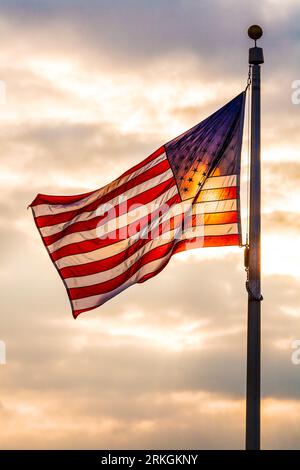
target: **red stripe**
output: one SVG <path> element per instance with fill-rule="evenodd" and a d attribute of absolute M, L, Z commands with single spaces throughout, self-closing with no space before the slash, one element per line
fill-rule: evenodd
<path fill-rule="evenodd" d="M 202 238 L 196 238 L 188 240 L 182 240 L 177 243 L 175 248 L 173 254 L 184 251 L 196 248 L 209 247 L 232 246 L 239 246 L 239 235 L 237 234 L 235 235 L 226 235 L 210 236 L 206 236 Z"/>
<path fill-rule="evenodd" d="M 163 224 L 159 225 L 153 233 L 151 237 L 139 240 L 128 247 L 125 250 L 117 254 L 98 261 L 89 262 L 84 264 L 71 266 L 60 268 L 63 278 L 78 277 L 93 274 L 107 270 L 112 268 L 124 261 L 124 251 L 126 252 L 126 258 L 128 258 L 138 250 L 144 246 L 150 241 L 159 236 L 159 234 L 173 230 L 181 224 L 182 216 L 180 215 L 167 221 Z M 196 216 L 193 216 L 192 220 L 194 228 L 196 224 Z M 119 238 L 115 240 L 111 240 L 111 245 L 120 241 Z M 229 221 L 221 223 L 233 223 L 234 219 Z M 237 213 L 233 213 L 235 220 L 237 217 Z M 188 228 L 192 225 L 190 223 L 184 228 Z M 74 252 L 68 254 L 77 254 Z M 209 223 L 204 225 L 210 225 Z"/>
<path fill-rule="evenodd" d="M 170 259 L 167 259 L 159 268 L 153 271 L 152 272 L 145 275 L 138 280 L 137 283 L 143 283 L 149 279 L 155 276 L 161 272 L 166 266 L 169 263 Z M 174 254 L 173 252 L 172 255 Z"/>
<path fill-rule="evenodd" d="M 129 170 L 122 174 L 120 178 L 126 176 L 127 176 L 134 172 L 138 170 L 149 163 L 153 160 L 154 160 L 165 152 L 165 150 L 164 145 L 157 150 L 141 162 L 133 167 L 129 169 Z"/>
<path fill-rule="evenodd" d="M 64 279 L 83 276 L 90 275 L 102 272 L 112 268 L 116 266 L 124 261 L 124 251 L 109 257 L 105 259 L 84 264 L 61 268 L 60 271 Z M 126 249 L 126 254 L 128 258 L 150 241 L 148 240 L 138 240 Z"/>
<path fill-rule="evenodd" d="M 165 172 L 171 167 L 166 159 L 160 163 L 156 165 L 148 170 L 116 188 L 93 202 L 84 206 L 79 209 L 74 210 L 45 216 L 40 216 L 36 217 L 36 223 L 40 228 L 66 222 L 72 220 L 76 216 L 84 212 L 92 211 L 96 209 L 99 205 L 104 203 L 124 193 L 124 192 Z"/>
<path fill-rule="evenodd" d="M 214 237 L 210 236 L 204 237 L 204 241 L 197 244 L 197 240 L 191 241 L 182 241 L 176 244 L 172 251 L 172 255 L 173 254 L 190 249 L 194 248 L 218 246 L 224 246 L 239 245 L 239 239 L 238 235 L 224 235 L 222 236 L 216 236 Z M 139 279 L 138 283 L 142 283 L 151 278 L 152 277 L 156 276 L 159 272 L 163 270 L 166 265 L 169 261 L 169 257 L 159 268 L 151 273 L 149 273 Z M 97 305 L 83 309 L 74 310 L 72 306 L 73 315 L 75 318 L 81 313 L 94 309 Z M 170 249 L 173 244 L 172 242 L 167 245 Z M 70 291 L 70 289 L 67 290 Z"/>
<path fill-rule="evenodd" d="M 126 282 L 132 276 L 143 266 L 149 263 L 165 256 L 172 250 L 173 246 L 173 242 L 170 242 L 165 245 L 156 248 L 146 253 L 137 260 L 129 269 L 118 276 L 108 281 L 93 285 L 84 287 L 74 288 L 69 289 L 69 295 L 72 300 L 79 299 L 96 295 L 100 295 L 111 291 L 115 289 Z"/>
<path fill-rule="evenodd" d="M 207 214 L 204 214 L 204 225 L 217 225 L 222 224 L 237 223 L 238 221 L 238 212 L 236 211 L 229 211 L 227 212 L 223 212 Z"/>
<path fill-rule="evenodd" d="M 68 196 L 58 196 L 52 195 L 38 194 L 32 203 L 31 203 L 29 207 L 33 207 L 42 204 L 65 204 L 74 203 L 94 193 L 96 191 L 93 191 L 89 192 L 76 195 Z"/>
<path fill-rule="evenodd" d="M 62 275 L 65 279 L 73 277 L 78 277 L 93 274 L 111 269 L 130 257 L 132 255 L 140 249 L 149 243 L 153 238 L 158 236 L 160 232 L 166 232 L 173 229 L 175 224 L 174 223 L 169 227 L 166 223 L 156 228 L 152 238 L 142 239 L 137 240 L 137 241 L 123 251 L 115 255 L 109 257 L 102 260 L 86 263 L 81 265 L 77 265 L 63 268 L 60 269 Z M 178 215 L 177 219 L 180 223 L 179 217 L 182 217 Z"/>
<path fill-rule="evenodd" d="M 42 204 L 67 204 L 76 202 L 92 194 L 96 191 L 89 192 L 71 196 L 58 196 L 52 195 L 38 194 L 34 200 L 29 206 L 32 207 Z M 118 178 L 115 181 L 125 176 L 127 176 L 139 169 L 159 156 L 165 152 L 164 146 L 163 146 L 157 150 L 152 154 L 141 162 L 133 167 L 129 170 L 124 173 Z"/>
<path fill-rule="evenodd" d="M 146 204 L 154 200 L 161 194 L 172 188 L 176 184 L 173 177 L 168 180 L 144 192 L 139 194 L 116 206 L 115 208 L 101 216 L 96 216 L 86 221 L 76 222 L 68 226 L 63 230 L 55 234 L 44 237 L 45 245 L 50 245 L 67 235 L 72 233 L 85 231 L 94 229 L 103 218 L 106 221 L 110 220 L 114 217 L 118 217 L 129 211 L 127 209 L 136 204 Z"/>
<path fill-rule="evenodd" d="M 84 253 L 89 253 L 98 249 L 106 247 L 115 243 L 123 240 L 129 237 L 129 234 L 133 235 L 138 233 L 144 228 L 151 224 L 151 220 L 155 220 L 155 217 L 159 216 L 160 208 L 159 208 L 135 222 L 126 226 L 120 230 L 116 230 L 116 238 L 104 238 L 106 239 L 96 238 L 79 242 L 71 243 L 55 251 L 51 255 L 52 259 L 56 261 L 66 256 Z M 164 204 L 171 206 L 178 201 L 178 195 L 175 195 L 168 201 Z"/>
<path fill-rule="evenodd" d="M 74 310 L 72 304 L 71 304 L 73 316 L 75 319 L 82 313 L 92 310 L 93 310 L 98 306 L 94 306 L 87 308 L 78 310 Z"/>

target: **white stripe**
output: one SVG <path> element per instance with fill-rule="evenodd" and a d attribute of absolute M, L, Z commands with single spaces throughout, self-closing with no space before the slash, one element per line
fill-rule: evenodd
<path fill-rule="evenodd" d="M 66 267 L 79 265 L 104 259 L 115 255 L 123 251 L 137 240 L 137 238 L 134 234 L 133 236 L 112 244 L 87 253 L 82 253 L 63 257 L 55 262 L 58 268 L 62 268 Z M 206 213 L 221 212 L 236 210 L 236 199 L 230 200 L 196 204 L 196 212 L 193 210 L 193 214 L 201 215 Z M 152 222 L 149 227 L 149 231 L 151 231 L 161 223 L 166 222 L 176 213 L 178 214 L 182 213 L 182 206 L 179 204 L 172 206 L 172 210 L 170 210 L 164 217 L 160 217 Z"/>
<path fill-rule="evenodd" d="M 114 238 L 113 233 L 117 230 L 139 221 L 142 218 L 150 214 L 164 205 L 169 200 L 178 193 L 176 184 L 174 182 L 174 186 L 152 201 L 144 205 L 137 207 L 133 206 L 132 215 L 129 206 L 129 211 L 118 218 L 114 218 L 105 223 L 105 220 L 101 222 L 97 228 L 85 231 L 82 231 L 69 234 L 63 237 L 56 242 L 48 246 L 48 250 L 52 253 L 66 245 L 94 239 L 100 236 L 100 226 L 105 225 L 105 233 L 107 234 L 112 233 L 111 238 Z"/>
<path fill-rule="evenodd" d="M 115 255 L 121 252 L 127 248 L 129 240 L 133 242 L 137 240 L 134 236 L 129 239 L 126 239 L 120 241 L 96 250 L 86 253 L 71 255 L 65 257 L 55 261 L 56 266 L 61 269 L 61 268 L 79 265 L 96 261 L 100 261 L 104 259 Z"/>
<path fill-rule="evenodd" d="M 218 189 L 226 187 L 232 187 L 237 185 L 237 175 L 228 175 L 226 176 L 210 177 L 206 179 L 206 180 L 202 188 L 202 190 L 209 189 Z"/>
<path fill-rule="evenodd" d="M 47 246 L 51 253 L 69 244 L 97 238 L 97 229 L 92 230 L 77 232 L 67 235 L 51 245 Z M 222 212 L 229 210 L 236 210 L 236 201 L 233 206 L 231 202 L 237 200 L 226 200 L 224 201 L 204 202 L 195 204 L 193 210 L 193 214 L 198 214 L 212 212 L 216 212 L 213 206 L 221 205 L 217 212 Z M 136 210 L 136 216 L 128 217 L 128 213 L 124 214 L 118 218 L 110 220 L 109 223 L 112 231 L 138 221 L 141 217 L 141 213 Z M 149 214 L 157 209 L 162 204 L 177 193 L 176 187 L 172 187 L 170 190 L 155 200 L 141 207 L 145 208 L 145 213 L 148 209 Z M 172 206 L 172 210 L 175 209 L 171 216 L 179 215 L 182 211 L 180 205 Z M 107 235 L 110 231 L 107 226 Z M 220 202 L 224 202 L 229 204 L 220 204 Z M 186 205 L 190 203 L 185 200 Z M 225 208 L 230 205 L 230 209 Z"/>
<path fill-rule="evenodd" d="M 56 266 L 61 269 L 61 268 L 79 265 L 102 260 L 120 253 L 126 249 L 127 249 L 139 239 L 139 233 L 131 235 L 132 236 L 120 241 L 104 247 L 98 249 L 90 252 L 71 255 L 66 256 L 61 258 L 55 262 Z M 149 225 L 150 226 L 146 225 L 147 229 L 147 233 L 150 232 L 154 232 L 157 227 L 162 223 L 173 217 L 170 212 L 158 217 L 152 221 Z M 182 207 L 179 203 L 177 207 Z"/>
<path fill-rule="evenodd" d="M 77 210 L 99 198 L 107 194 L 121 185 L 127 182 L 158 164 L 166 159 L 166 154 L 164 153 L 159 156 L 131 174 L 119 178 L 100 189 L 94 192 L 85 198 L 73 203 L 59 204 L 41 204 L 32 207 L 33 210 L 36 217 L 48 215 L 53 215 L 68 211 Z"/>
<path fill-rule="evenodd" d="M 143 266 L 129 279 L 127 281 L 108 293 L 96 295 L 74 300 L 72 302 L 74 310 L 79 310 L 87 308 L 101 305 L 111 298 L 115 296 L 130 286 L 136 283 L 139 279 L 145 275 L 157 270 L 164 265 L 166 261 L 170 258 L 172 254 L 172 249 L 165 257 L 156 260 L 151 262 Z M 190 238 L 195 238 L 192 233 Z M 230 232 L 233 233 L 234 229 Z"/>
<path fill-rule="evenodd" d="M 79 288 L 105 282 L 114 278 L 125 272 L 140 258 L 146 253 L 153 249 L 175 240 L 176 235 L 176 231 L 173 230 L 149 242 L 124 261 L 113 268 L 95 274 L 77 277 L 69 278 L 65 280 L 66 283 L 69 288 Z M 238 234 L 238 228 L 237 224 L 221 224 L 219 225 L 201 226 L 186 230 L 181 238 L 183 240 L 191 238 L 216 235 Z"/>
<path fill-rule="evenodd" d="M 200 203 L 199 205 L 201 205 L 203 213 L 214 213 L 232 211 L 236 211 L 237 209 L 237 200 L 235 199 L 227 199 L 229 200 L 213 201 Z"/>
<path fill-rule="evenodd" d="M 167 171 L 156 176 L 151 179 L 136 186 L 121 194 L 103 204 L 103 210 L 106 206 L 107 210 L 111 209 L 117 205 L 124 202 L 129 199 L 135 196 L 148 190 L 153 188 L 161 183 L 165 182 L 173 176 L 172 170 L 168 169 Z M 71 225 L 76 222 L 85 221 L 91 219 L 97 215 L 95 208 L 93 211 L 83 212 L 78 216 L 73 217 L 72 219 L 65 222 L 50 226 L 46 226 L 41 228 L 41 232 L 44 237 L 48 236 L 53 235 L 65 229 Z M 98 215 L 102 215 L 101 214 L 100 210 L 101 206 L 100 200 L 99 202 Z"/>
<path fill-rule="evenodd" d="M 149 241 L 148 243 L 137 251 L 131 256 L 121 263 L 113 268 L 109 269 L 105 271 L 89 275 L 77 277 L 69 278 L 65 280 L 66 283 L 69 288 L 79 288 L 105 282 L 112 279 L 125 272 L 140 258 L 145 254 L 153 249 L 163 245 L 173 240 L 166 240 L 162 237 L 153 240 Z M 174 231 L 170 232 L 170 237 L 174 236 Z"/>
<path fill-rule="evenodd" d="M 107 293 L 103 294 L 96 295 L 80 299 L 72 300 L 72 303 L 74 310 L 79 310 L 87 308 L 101 305 L 105 302 L 138 281 L 142 277 L 158 269 L 171 257 L 172 253 L 171 250 L 166 256 L 157 260 L 151 262 L 147 264 L 142 267 L 129 279 L 124 283 L 117 288 Z"/>

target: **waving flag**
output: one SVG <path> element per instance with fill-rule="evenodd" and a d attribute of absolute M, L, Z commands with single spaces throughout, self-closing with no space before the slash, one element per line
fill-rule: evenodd
<path fill-rule="evenodd" d="M 239 198 L 240 159 L 243 127 L 245 92 L 235 98 L 204 121 L 163 146 L 147 158 L 101 189 L 84 194 L 72 196 L 50 196 L 38 194 L 31 205 L 35 222 L 47 250 L 66 287 L 74 317 L 85 311 L 96 308 L 128 287 L 136 283 L 141 283 L 154 276 L 166 266 L 173 254 L 185 250 L 202 247 L 239 245 L 241 241 Z"/>

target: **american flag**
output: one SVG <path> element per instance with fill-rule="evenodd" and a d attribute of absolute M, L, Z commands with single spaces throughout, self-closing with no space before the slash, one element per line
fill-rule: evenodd
<path fill-rule="evenodd" d="M 159 273 L 168 263 L 173 254 L 193 248 L 237 245 L 241 244 L 241 232 L 239 195 L 240 164 L 245 98 L 244 91 L 209 117 L 178 137 L 161 147 L 151 155 L 106 186 L 88 193 L 72 196 L 53 196 L 38 194 L 31 205 L 35 222 L 48 253 L 66 287 L 74 318 L 81 313 L 98 307 L 133 284 L 143 282 Z"/>

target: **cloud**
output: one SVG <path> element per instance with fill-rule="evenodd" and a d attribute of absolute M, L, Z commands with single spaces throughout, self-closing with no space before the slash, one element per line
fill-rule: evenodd
<path fill-rule="evenodd" d="M 11 398 L 7 398 L 8 405 L 6 409 L 0 411 L 5 424 L 5 433 L 1 434 L 1 440 L 5 448 L 18 448 L 79 449 L 146 449 L 209 449 L 244 448 L 244 402 L 225 399 L 218 395 L 208 395 L 200 391 L 196 393 L 152 394 L 144 394 L 137 397 L 128 395 L 122 399 L 115 395 L 101 395 L 101 399 L 96 402 L 86 400 L 80 396 L 75 397 L 58 394 L 55 399 L 50 394 L 28 395 L 17 396 L 22 406 L 16 406 Z M 286 449 L 298 447 L 297 421 L 300 411 L 299 401 L 290 401 L 264 400 L 263 405 L 264 431 L 262 447 Z M 282 424 L 285 419 L 289 424 L 289 435 L 282 435 Z M 134 402 L 134 412 L 128 412 L 128 405 Z"/>
<path fill-rule="evenodd" d="M 300 231 L 300 214 L 293 212 L 275 211 L 264 215 L 264 223 L 266 230 L 279 232 L 290 232 L 295 231 L 298 235 Z"/>
<path fill-rule="evenodd" d="M 176 0 L 171 3 L 167 0 L 156 0 L 150 3 L 145 1 L 135 0 L 109 2 L 100 0 L 84 3 L 80 1 L 45 1 L 41 2 L 29 1 L 25 3 L 16 0 L 11 2 L 1 1 L 1 8 L 4 26 L 8 28 L 6 38 L 13 34 L 13 29 L 22 28 L 22 36 L 14 38 L 15 51 L 25 52 L 37 39 L 49 55 L 66 55 L 81 61 L 91 69 L 102 67 L 104 65 L 118 63 L 120 68 L 137 67 L 142 72 L 146 63 L 150 63 L 160 57 L 166 58 L 175 53 L 191 54 L 197 58 L 202 66 L 202 75 L 219 74 L 221 69 L 225 79 L 238 75 L 244 81 L 247 51 L 249 40 L 245 34 L 250 23 L 262 23 L 265 29 L 264 42 L 269 70 L 280 70 L 282 66 L 282 57 L 296 71 L 299 8 L 296 2 L 291 1 L 286 4 L 284 14 L 277 1 L 252 1 L 238 2 L 231 0 L 226 3 L 220 0 L 198 2 L 194 0 Z M 171 74 L 173 65 L 171 60 L 168 67 Z M 42 55 L 34 46 L 35 53 Z M 289 51 L 288 60 L 285 50 Z"/>

